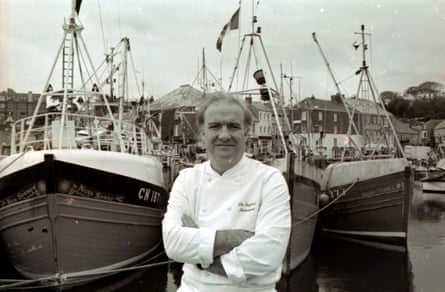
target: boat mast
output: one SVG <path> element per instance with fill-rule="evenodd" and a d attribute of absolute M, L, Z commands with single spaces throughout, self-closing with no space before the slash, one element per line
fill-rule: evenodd
<path fill-rule="evenodd" d="M 351 135 L 351 128 L 352 126 L 355 132 L 355 133 L 360 134 L 356 125 L 353 119 L 354 115 L 354 109 L 352 113 L 350 112 L 348 106 L 340 89 L 339 84 L 336 79 L 331 68 L 327 58 L 324 53 L 314 31 L 312 35 L 314 42 L 316 43 L 322 57 L 326 65 L 337 90 L 337 94 L 340 98 L 344 106 L 344 107 L 349 119 L 349 123 L 347 133 L 348 136 Z M 361 157 L 363 154 L 360 148 L 361 147 L 356 147 L 360 154 Z M 342 153 L 342 159 L 343 161 L 343 156 L 346 149 L 344 149 Z M 350 140 L 354 143 L 355 143 L 353 139 Z"/>
<path fill-rule="evenodd" d="M 202 52 L 202 73 L 201 77 L 202 77 L 201 83 L 202 81 L 203 95 L 206 96 L 208 89 L 207 71 L 206 67 L 205 56 L 205 50 L 203 47 Z"/>
<path fill-rule="evenodd" d="M 244 34 L 239 50 L 228 89 L 229 92 L 231 92 L 234 80 L 239 68 L 239 64 L 246 40 L 249 42 L 249 48 L 247 53 L 246 68 L 244 78 L 244 84 L 243 88 L 247 88 L 247 81 L 250 76 L 249 71 L 252 58 L 255 60 L 256 72 L 263 71 L 255 48 L 255 41 L 259 42 L 261 50 L 267 65 L 274 87 L 274 91 L 265 83 L 264 72 L 261 72 L 264 81 L 260 84 L 257 79 L 257 82 L 260 87 L 261 85 L 260 92 L 267 92 L 272 108 L 276 122 L 281 142 L 283 146 L 286 156 L 288 152 L 287 145 L 276 106 L 276 101 L 273 99 L 276 92 L 279 96 L 278 86 L 271 67 L 267 53 L 260 34 L 261 32 L 261 27 L 256 25 L 258 21 L 254 11 L 253 4 L 252 7 L 252 12 L 251 33 Z M 286 113 L 283 106 L 284 119 L 289 129 L 291 129 Z"/>
<path fill-rule="evenodd" d="M 83 97 L 87 103 L 91 97 L 100 97 L 104 102 L 115 129 L 117 129 L 117 125 L 112 113 L 112 111 L 108 101 L 105 97 L 101 84 L 86 45 L 82 37 L 81 32 L 84 28 L 78 19 L 81 4 L 82 0 L 72 0 L 72 5 L 70 14 L 62 26 L 64 33 L 63 37 L 53 64 L 38 101 L 29 125 L 24 137 L 22 145 L 28 140 L 35 123 L 36 118 L 44 99 L 48 96 L 60 95 L 63 91 L 61 117 L 60 122 L 59 143 L 58 147 L 61 147 L 64 128 L 66 120 L 66 112 L 68 108 L 68 101 L 71 101 L 75 97 Z M 62 64 L 62 91 L 55 90 L 55 85 L 50 86 L 50 81 L 52 78 L 57 64 L 61 58 Z M 74 90 L 74 74 L 75 70 L 80 75 L 80 89 Z M 86 85 L 84 73 L 88 74 L 88 82 L 94 83 L 91 89 L 86 90 Z M 75 59 L 77 60 L 78 72 L 75 69 Z M 122 141 L 122 136 L 118 138 Z"/>
<path fill-rule="evenodd" d="M 119 112 L 118 121 L 119 125 L 119 129 L 121 129 L 123 114 L 124 103 L 128 92 L 128 82 L 127 78 L 128 74 L 128 63 L 127 59 L 129 50 L 130 50 L 130 45 L 128 37 L 124 37 L 121 41 L 122 43 L 121 62 L 119 65 L 119 76 L 118 80 L 119 84 Z"/>
<path fill-rule="evenodd" d="M 405 156 L 403 149 L 399 140 L 393 124 L 385 107 L 383 102 L 377 92 L 376 88 L 369 72 L 369 67 L 366 62 L 366 50 L 368 49 L 368 45 L 366 44 L 365 35 L 370 35 L 369 33 L 365 33 L 365 27 L 362 23 L 360 32 L 354 34 L 360 34 L 362 42 L 362 65 L 356 74 L 361 74 L 360 79 L 359 86 L 357 90 L 357 101 L 360 95 L 361 96 L 367 95 L 369 100 L 369 92 L 373 100 L 372 100 L 375 105 L 376 111 L 378 113 L 383 112 L 386 119 L 391 130 L 392 135 L 396 144 L 396 156 L 398 155 L 402 157 L 406 157 Z M 389 146 L 390 144 L 387 137 L 387 134 L 384 127 L 384 119 L 379 113 L 378 115 L 380 118 L 380 122 L 383 134 L 387 144 Z M 382 111 L 378 105 L 379 102 L 383 110 Z"/>

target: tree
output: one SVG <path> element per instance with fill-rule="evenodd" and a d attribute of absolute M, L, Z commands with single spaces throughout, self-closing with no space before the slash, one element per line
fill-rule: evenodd
<path fill-rule="evenodd" d="M 402 118 L 406 118 L 408 117 L 408 113 L 410 106 L 410 101 L 404 99 L 400 97 L 395 97 L 397 98 L 392 99 L 387 106 L 386 109 L 397 117 Z"/>
<path fill-rule="evenodd" d="M 438 93 L 442 91 L 444 87 L 441 83 L 429 81 L 428 81 L 419 85 L 419 88 L 428 91 L 435 93 Z"/>
<path fill-rule="evenodd" d="M 388 91 L 384 91 L 380 93 L 380 95 L 381 99 L 387 104 L 391 101 L 397 98 L 399 98 L 401 97 L 399 93 L 398 92 Z"/>
<path fill-rule="evenodd" d="M 431 81 L 428 81 L 424 82 L 418 86 L 412 86 L 407 89 L 406 88 L 405 94 L 408 95 L 417 96 L 421 94 L 424 95 L 429 95 L 433 97 L 438 96 L 438 94 L 442 92 L 444 87 L 443 84 L 436 82 Z"/>

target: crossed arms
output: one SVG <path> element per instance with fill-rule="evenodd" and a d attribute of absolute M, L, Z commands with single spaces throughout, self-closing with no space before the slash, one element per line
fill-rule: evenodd
<path fill-rule="evenodd" d="M 255 233 L 250 231 L 237 229 L 235 230 L 217 230 L 215 234 L 215 239 L 213 251 L 213 256 L 214 260 L 212 264 L 205 269 L 208 271 L 219 275 L 226 276 L 226 274 L 221 262 L 220 256 L 229 252 L 234 248 L 238 246 L 245 240 L 253 236 Z M 192 218 L 186 215 L 182 215 L 182 222 L 184 227 L 199 228 L 193 220 Z M 198 264 L 198 268 L 202 269 L 202 265 Z"/>

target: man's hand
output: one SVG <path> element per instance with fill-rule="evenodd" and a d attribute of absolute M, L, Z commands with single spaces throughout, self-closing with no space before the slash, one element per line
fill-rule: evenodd
<path fill-rule="evenodd" d="M 227 276 L 225 271 L 222 265 L 220 257 L 217 257 L 211 265 L 206 269 L 205 270 L 209 272 L 223 276 Z"/>
<path fill-rule="evenodd" d="M 220 260 L 220 256 L 231 251 L 234 248 L 238 246 L 247 239 L 253 236 L 254 232 L 238 229 L 233 230 L 220 230 L 216 231 L 215 239 L 213 256 L 215 260 L 206 270 L 210 272 L 224 276 L 225 272 L 222 265 Z M 193 220 L 189 215 L 183 215 L 181 219 L 184 227 L 195 228 L 199 228 L 197 224 Z"/>

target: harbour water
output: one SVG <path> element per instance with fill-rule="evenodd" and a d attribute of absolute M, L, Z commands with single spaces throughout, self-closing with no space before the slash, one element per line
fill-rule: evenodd
<path fill-rule="evenodd" d="M 304 291 L 302 292 L 321 291 L 399 291 L 432 292 L 445 291 L 445 194 L 426 194 L 417 186 L 411 210 L 409 225 L 408 246 L 407 251 L 386 250 L 337 239 L 320 236 L 316 237 L 311 253 L 305 262 L 288 276 L 283 278 L 278 285 L 278 292 Z M 142 291 L 173 292 L 177 290 L 177 285 L 180 275 L 180 266 L 173 266 L 162 265 L 153 268 L 123 273 L 119 275 L 115 275 L 82 287 L 72 289 L 69 291 Z M 18 277 L 2 251 L 0 255 L 0 279 L 8 279 Z"/>

